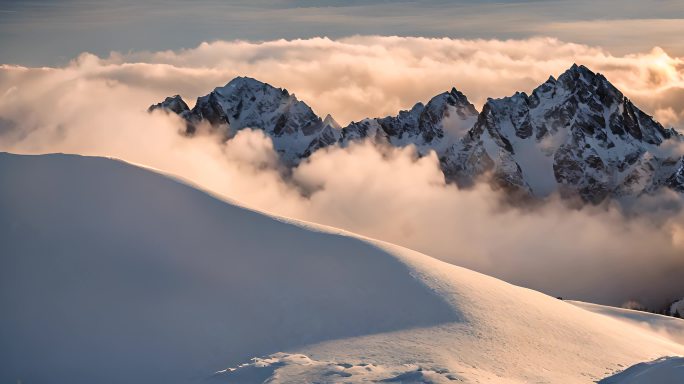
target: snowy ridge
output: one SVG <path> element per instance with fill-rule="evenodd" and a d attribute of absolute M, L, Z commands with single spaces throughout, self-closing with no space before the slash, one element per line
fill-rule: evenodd
<path fill-rule="evenodd" d="M 543 197 L 557 190 L 567 194 L 579 194 L 584 200 L 598 202 L 609 196 L 638 195 L 665 185 L 665 180 L 675 172 L 679 158 L 674 157 L 660 145 L 665 141 L 682 139 L 674 130 L 666 129 L 637 108 L 601 75 L 592 72 L 584 66 L 575 65 L 556 80 L 552 77 L 529 95 L 517 93 L 513 96 L 487 102 L 463 149 L 457 148 L 452 155 L 464 157 L 463 150 L 468 156 L 484 158 L 479 162 L 490 164 L 500 182 L 525 190 L 535 196 Z M 456 175 L 469 171 L 467 166 L 452 171 Z"/>
<path fill-rule="evenodd" d="M 238 131 L 247 128 L 262 129 L 273 141 L 274 147 L 280 154 L 286 164 L 293 164 L 310 153 L 309 146 L 317 146 L 329 141 L 328 136 L 332 135 L 333 143 L 337 139 L 335 126 L 337 123 L 331 118 L 324 123 L 312 110 L 309 106 L 284 89 L 280 89 L 247 77 L 239 77 L 232 80 L 224 86 L 216 88 L 210 94 L 198 98 L 194 107 L 190 110 L 178 95 L 150 108 L 150 110 L 163 109 L 176 113 L 188 121 L 187 133 L 193 134 L 201 124 L 207 123 L 215 129 L 221 130 L 228 139 Z"/>
<path fill-rule="evenodd" d="M 140 383 L 259 382 L 362 382 L 365 378 L 389 382 L 536 382 L 591 383 L 625 367 L 666 356 L 684 356 L 684 346 L 675 338 L 611 313 L 600 313 L 437 260 L 414 251 L 311 224 L 285 221 L 235 206 L 162 175 L 111 159 L 61 155 L 23 156 L 0 153 L 0 304 L 4 310 L 0 320 L 0 382 Z M 666 317 L 642 314 L 649 323 L 660 324 Z M 238 382 L 223 375 L 245 373 Z M 250 363 L 251 357 L 268 356 Z"/>
<path fill-rule="evenodd" d="M 467 97 L 453 87 L 452 90 L 433 97 L 427 104 L 418 103 L 409 111 L 400 111 L 398 115 L 372 119 L 366 119 L 357 123 L 353 122 L 342 130 L 342 136 L 341 145 L 346 145 L 353 141 L 370 138 L 378 142 L 382 142 L 399 147 L 410 145 L 416 146 L 419 152 L 424 154 L 431 150 L 435 151 L 440 155 L 448 148 L 460 140 L 475 122 L 478 113 L 474 106 L 468 101 Z"/>
<path fill-rule="evenodd" d="M 414 145 L 421 156 L 435 150 L 447 181 L 466 186 L 487 174 L 491 174 L 495 185 L 524 195 L 542 198 L 556 192 L 568 197 L 577 196 L 586 201 L 597 203 L 607 198 L 636 197 L 665 187 L 684 192 L 684 157 L 671 149 L 684 140 L 673 128 L 667 129 L 639 109 L 604 77 L 583 66 L 574 65 L 556 79 L 552 76 L 529 95 L 519 92 L 510 97 L 489 100 L 480 112 L 455 88 L 434 97 L 426 104 L 419 103 L 395 116 L 368 118 L 341 128 L 329 114 L 323 121 L 305 104 L 286 91 L 249 78 L 237 78 L 206 96 L 200 97 L 191 111 L 178 95 L 152 107 L 177 113 L 187 121 L 190 134 L 204 122 L 224 130 L 228 139 L 237 130 L 248 127 L 262 129 L 273 141 L 285 164 L 294 165 L 317 150 L 332 145 L 346 146 L 355 141 L 370 140 L 378 144 L 399 147 Z"/>

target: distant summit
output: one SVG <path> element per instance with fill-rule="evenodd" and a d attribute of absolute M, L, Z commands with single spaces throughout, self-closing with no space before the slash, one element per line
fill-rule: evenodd
<path fill-rule="evenodd" d="M 558 190 L 564 194 L 577 194 L 586 201 L 599 202 L 609 196 L 641 195 L 667 185 L 677 189 L 678 182 L 666 183 L 681 164 L 681 158 L 674 157 L 660 145 L 668 140 L 681 141 L 682 137 L 672 129 L 665 129 L 650 116 L 640 110 L 602 75 L 594 73 L 584 66 L 574 65 L 556 80 L 552 77 L 534 90 L 530 96 L 523 93 L 500 99 L 491 99 L 485 104 L 477 122 L 464 140 L 455 147 L 442 160 L 447 175 L 455 180 L 476 176 L 485 171 L 492 171 L 498 184 L 527 192 L 535 196 L 544 196 Z"/>

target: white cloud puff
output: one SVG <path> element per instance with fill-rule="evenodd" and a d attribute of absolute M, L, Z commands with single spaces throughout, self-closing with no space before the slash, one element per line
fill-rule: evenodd
<path fill-rule="evenodd" d="M 247 75 L 288 89 L 310 104 L 321 116 L 330 113 L 343 123 L 371 116 L 384 116 L 412 106 L 454 86 L 463 92 L 479 107 L 490 97 L 503 97 L 518 91 L 528 92 L 552 75 L 557 76 L 576 62 L 602 73 L 629 97 L 651 114 L 659 110 L 673 109 L 678 117 L 666 123 L 679 125 L 684 107 L 684 61 L 656 47 L 647 52 L 616 56 L 600 48 L 563 42 L 553 38 L 537 38 L 522 40 L 464 40 L 445 38 L 357 36 L 338 40 L 319 38 L 300 40 L 280 40 L 257 43 L 220 41 L 202 44 L 196 48 L 178 51 L 113 54 L 100 62 L 103 71 L 121 79 L 142 80 L 183 94 L 191 98 L 201 95 L 239 75 Z"/>

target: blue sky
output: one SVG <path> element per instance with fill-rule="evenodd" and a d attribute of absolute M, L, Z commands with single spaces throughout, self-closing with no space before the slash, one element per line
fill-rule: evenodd
<path fill-rule="evenodd" d="M 684 2 L 679 0 L 662 0 L 496 1 L 487 0 L 433 1 L 315 1 L 311 0 L 249 1 L 144 1 L 122 0 L 98 1 L 90 0 L 0 1 L 0 63 L 31 65 L 54 65 L 64 63 L 84 51 L 104 56 L 113 51 L 181 49 L 193 47 L 204 41 L 242 39 L 255 41 L 326 36 L 333 38 L 361 34 L 440 37 L 517 39 L 533 36 L 552 36 L 567 41 L 601 46 L 617 54 L 646 51 L 657 45 L 678 56 L 684 56 Z"/>

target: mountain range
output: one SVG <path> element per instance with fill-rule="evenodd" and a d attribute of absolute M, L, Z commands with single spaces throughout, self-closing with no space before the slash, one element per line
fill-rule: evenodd
<path fill-rule="evenodd" d="M 446 181 L 467 187 L 485 176 L 494 186 L 521 196 L 541 198 L 556 193 L 596 204 L 608 198 L 635 197 L 665 188 L 684 193 L 684 156 L 676 151 L 684 144 L 684 136 L 672 128 L 666 128 L 636 106 L 602 75 L 580 65 L 574 65 L 556 79 L 552 76 L 529 94 L 517 91 L 513 96 L 488 100 L 480 111 L 457 89 L 453 88 L 394 116 L 364 119 L 342 127 L 329 115 L 322 119 L 305 103 L 289 92 L 248 77 L 239 77 L 199 98 L 192 110 L 178 94 L 150 107 L 149 111 L 162 110 L 179 115 L 186 123 L 185 134 L 192 135 L 202 126 L 221 132 L 227 140 L 243 128 L 260 129 L 271 139 L 284 165 L 295 166 L 316 151 L 329 146 L 346 146 L 354 142 L 369 140 L 381 146 L 401 147 L 414 145 L 421 156 L 433 151 L 437 154 Z"/>

